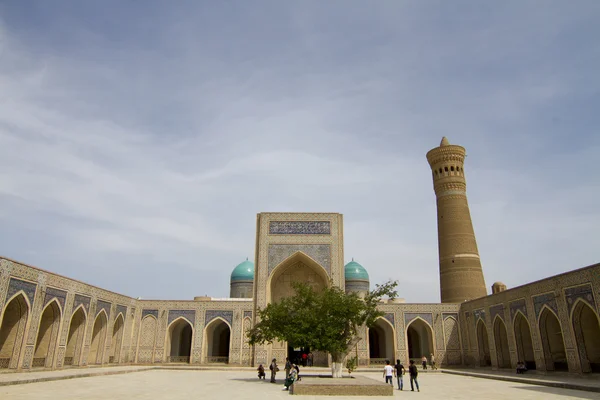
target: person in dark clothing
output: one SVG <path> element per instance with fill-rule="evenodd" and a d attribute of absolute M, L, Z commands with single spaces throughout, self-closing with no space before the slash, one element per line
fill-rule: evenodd
<path fill-rule="evenodd" d="M 258 373 L 258 376 L 259 380 L 262 379 L 264 380 L 266 376 L 265 371 L 265 370 L 262 364 L 261 363 L 257 369 Z"/>
<path fill-rule="evenodd" d="M 398 360 L 397 358 L 396 363 L 394 366 L 394 373 L 397 379 L 398 387 L 399 390 L 403 390 L 403 376 L 405 373 L 405 369 L 403 365 L 401 364 L 399 358 Z"/>
<path fill-rule="evenodd" d="M 276 372 L 280 371 L 277 365 L 275 357 L 271 363 L 269 368 L 271 372 L 271 376 L 270 381 L 272 383 L 276 383 Z"/>
<path fill-rule="evenodd" d="M 414 391 L 413 381 L 416 386 L 418 392 L 419 391 L 420 393 L 419 385 L 417 379 L 418 373 L 418 369 L 414 362 L 414 360 L 410 360 L 409 371 L 410 377 L 411 391 Z"/>
<path fill-rule="evenodd" d="M 290 359 L 286 357 L 285 368 L 285 378 L 287 379 L 290 373 L 290 371 L 292 368 L 292 363 L 288 360 Z"/>

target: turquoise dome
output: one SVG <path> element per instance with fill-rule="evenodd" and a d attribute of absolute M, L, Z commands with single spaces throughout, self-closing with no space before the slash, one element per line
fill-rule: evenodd
<path fill-rule="evenodd" d="M 369 276 L 365 268 L 361 265 L 353 260 L 345 265 L 345 280 L 348 281 L 358 280 L 369 281 Z"/>
<path fill-rule="evenodd" d="M 231 282 L 236 281 L 253 281 L 254 277 L 254 263 L 247 260 L 236 266 L 234 270 L 232 271 L 230 280 Z"/>

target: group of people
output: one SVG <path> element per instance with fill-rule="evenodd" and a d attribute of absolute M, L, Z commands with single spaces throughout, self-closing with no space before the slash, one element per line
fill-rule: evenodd
<path fill-rule="evenodd" d="M 517 375 L 518 374 L 524 374 L 527 370 L 527 368 L 524 362 L 520 361 L 518 361 L 516 368 Z"/>
<path fill-rule="evenodd" d="M 435 358 L 433 353 L 431 353 L 430 356 L 430 361 L 429 359 L 430 365 L 432 370 L 437 370 L 437 368 Z M 422 358 L 421 359 L 423 371 L 427 369 L 428 360 L 426 356 L 424 354 Z"/>
<path fill-rule="evenodd" d="M 298 364 L 290 362 L 289 358 L 286 358 L 285 367 L 284 366 L 285 374 L 285 380 L 284 382 L 285 390 L 289 390 L 289 387 L 295 382 L 301 380 L 299 373 L 300 370 Z M 277 360 L 274 358 L 269 366 L 270 374 L 270 383 L 276 383 L 276 373 L 280 370 L 277 364 Z M 266 376 L 265 369 L 261 363 L 257 369 L 259 381 L 261 379 L 265 380 Z"/>
<path fill-rule="evenodd" d="M 398 358 L 395 365 L 391 366 L 389 360 L 386 360 L 386 366 L 385 364 L 383 375 L 385 378 L 386 383 L 393 385 L 393 377 L 396 377 L 398 386 L 398 390 L 403 390 L 403 377 L 406 371 Z M 420 391 L 418 381 L 417 379 L 418 375 L 418 369 L 414 361 L 410 359 L 409 364 L 408 371 L 410 378 L 411 391 L 414 391 L 415 385 L 418 392 Z"/>

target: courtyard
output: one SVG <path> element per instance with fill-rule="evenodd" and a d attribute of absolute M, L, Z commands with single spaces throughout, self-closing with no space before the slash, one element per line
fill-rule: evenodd
<path fill-rule="evenodd" d="M 282 379 L 276 384 L 258 380 L 255 373 L 250 371 L 230 371 L 168 370 L 150 370 L 125 374 L 101 376 L 6 386 L 0 386 L 0 399 L 5 400 L 84 399 L 88 400 L 105 399 L 249 399 L 281 399 L 288 398 L 289 394 L 283 390 Z M 600 399 L 600 393 L 596 393 L 509 382 L 436 373 L 419 375 L 421 393 L 411 392 L 408 380 L 405 376 L 405 391 L 394 390 L 394 397 L 407 398 L 488 400 L 511 398 L 523 400 L 530 399 L 567 399 L 571 398 Z M 381 373 L 367 372 L 357 374 L 381 380 Z M 369 399 L 374 397 L 354 397 L 343 397 L 358 400 L 362 398 Z M 308 399 L 316 396 L 297 396 Z"/>

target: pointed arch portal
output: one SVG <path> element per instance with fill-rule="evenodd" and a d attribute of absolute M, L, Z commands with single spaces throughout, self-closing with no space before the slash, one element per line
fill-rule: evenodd
<path fill-rule="evenodd" d="M 216 318 L 207 325 L 206 330 L 207 346 L 206 361 L 210 363 L 229 363 L 229 357 L 231 337 L 231 330 L 228 324 L 220 318 Z"/>
<path fill-rule="evenodd" d="M 477 326 L 477 336 L 479 356 L 479 366 L 491 366 L 491 361 L 489 343 L 488 334 L 487 329 L 483 320 L 479 319 Z"/>
<path fill-rule="evenodd" d="M 119 314 L 114 324 L 111 345 L 109 359 L 109 363 L 119 363 L 121 348 L 123 332 L 124 325 L 123 316 L 122 314 Z"/>
<path fill-rule="evenodd" d="M 2 320 L 0 326 L 0 368 L 17 368 L 22 347 L 25 337 L 25 329 L 29 314 L 29 306 L 24 295 L 21 293 L 11 300 L 6 306 L 2 315 Z"/>
<path fill-rule="evenodd" d="M 494 339 L 496 350 L 497 364 L 498 368 L 511 368 L 510 353 L 508 345 L 508 337 L 506 327 L 503 321 L 500 317 L 496 317 L 494 323 Z"/>
<path fill-rule="evenodd" d="M 172 323 L 169 329 L 169 343 L 168 347 L 170 350 L 168 362 L 175 363 L 189 363 L 190 361 L 193 331 L 191 324 L 185 318 L 180 318 Z"/>
<path fill-rule="evenodd" d="M 32 367 L 51 367 L 56 346 L 59 335 L 61 312 L 58 302 L 54 300 L 46 306 L 41 316 L 32 365 Z"/>
<path fill-rule="evenodd" d="M 102 364 L 106 340 L 107 324 L 107 317 L 106 313 L 102 310 L 97 316 L 93 326 L 92 337 L 88 358 L 88 364 Z"/>
<path fill-rule="evenodd" d="M 417 318 L 410 323 L 407 328 L 407 338 L 409 358 L 417 363 L 421 363 L 421 357 L 425 356 L 429 358 L 434 349 L 433 342 L 433 333 L 430 325 L 420 318 Z"/>
<path fill-rule="evenodd" d="M 375 323 L 375 325 L 368 330 L 369 358 L 369 362 L 371 365 L 384 364 L 387 359 L 391 362 L 395 360 L 394 335 L 393 328 L 388 321 L 382 318 L 378 318 Z"/>
<path fill-rule="evenodd" d="M 83 346 L 85 333 L 85 329 L 87 322 L 87 317 L 83 308 L 84 307 L 79 307 L 73 314 L 71 318 L 67 340 L 67 346 L 65 351 L 64 366 L 73 365 L 79 365 L 80 361 L 81 351 Z"/>
<path fill-rule="evenodd" d="M 546 365 L 546 369 L 549 371 L 568 371 L 568 366 L 562 331 L 559 320 L 556 316 L 548 307 L 545 306 L 539 317 L 539 327 Z"/>
<path fill-rule="evenodd" d="M 573 309 L 572 320 L 576 341 L 578 348 L 582 368 L 582 372 L 587 372 L 600 373 L 600 325 L 598 317 L 594 310 L 584 301 L 578 301 Z"/>
<path fill-rule="evenodd" d="M 536 366 L 530 327 L 528 322 L 524 315 L 520 312 L 517 312 L 514 321 L 514 328 L 517 350 L 517 355 L 518 361 L 524 362 L 528 370 L 535 370 Z"/>

